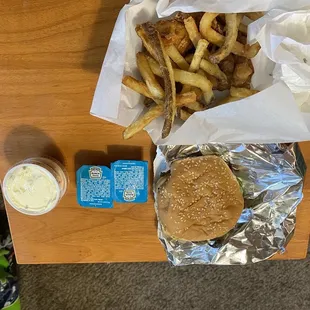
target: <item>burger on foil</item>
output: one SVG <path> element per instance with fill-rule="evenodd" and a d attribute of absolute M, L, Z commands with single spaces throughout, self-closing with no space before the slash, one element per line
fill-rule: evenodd
<path fill-rule="evenodd" d="M 154 163 L 155 179 L 154 193 L 155 197 L 155 207 L 158 218 L 158 236 L 164 247 L 169 261 L 175 266 L 194 264 L 244 264 L 253 263 L 267 259 L 278 252 L 283 252 L 294 231 L 296 219 L 296 207 L 302 199 L 302 189 L 305 167 L 303 159 L 297 144 L 270 144 L 266 145 L 244 144 L 206 144 L 200 145 L 176 146 L 172 145 L 159 147 Z"/>
<path fill-rule="evenodd" d="M 158 212 L 159 218 L 167 234 L 177 239 L 192 241 L 200 241 L 212 239 L 222 236 L 234 227 L 241 214 L 244 207 L 244 202 L 242 191 L 236 178 L 226 163 L 220 157 L 212 156 L 191 157 L 174 161 L 171 166 L 170 175 L 164 183 L 160 186 L 158 193 Z"/>

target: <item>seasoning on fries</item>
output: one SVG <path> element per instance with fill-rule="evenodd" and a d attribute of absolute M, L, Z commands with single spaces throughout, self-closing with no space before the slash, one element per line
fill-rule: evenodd
<path fill-rule="evenodd" d="M 156 118 L 163 117 L 164 121 L 162 132 L 162 138 L 166 138 L 170 133 L 176 117 L 185 121 L 196 111 L 201 111 L 244 98 L 255 94 L 259 91 L 250 88 L 251 80 L 254 70 L 250 59 L 256 55 L 260 48 L 258 43 L 247 45 L 247 26 L 242 22 L 242 18 L 256 20 L 264 14 L 260 12 L 242 13 L 229 13 L 223 14 L 203 12 L 195 13 L 184 13 L 178 12 L 175 17 L 169 20 L 161 20 L 153 24 L 149 22 L 136 26 L 136 32 L 143 44 L 145 50 L 136 54 L 137 65 L 143 81 L 138 80 L 130 76 L 123 76 L 123 84 L 145 97 L 143 105 L 147 111 L 129 126 L 125 130 L 123 134 L 124 139 L 128 139 L 143 129 Z M 230 90 L 229 96 L 217 101 L 212 90 Z"/>

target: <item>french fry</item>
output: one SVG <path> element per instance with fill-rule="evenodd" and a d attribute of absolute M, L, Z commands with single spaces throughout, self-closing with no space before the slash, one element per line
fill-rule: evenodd
<path fill-rule="evenodd" d="M 227 23 L 226 22 L 225 17 L 225 13 L 219 13 L 216 18 L 223 24 Z"/>
<path fill-rule="evenodd" d="M 145 97 L 143 103 L 146 108 L 150 108 L 154 102 L 155 101 L 151 98 Z"/>
<path fill-rule="evenodd" d="M 196 73 L 193 73 L 182 70 L 176 69 L 174 69 L 174 75 L 175 81 L 188 85 L 193 86 L 200 88 L 203 92 L 203 96 L 205 100 L 207 105 L 214 99 L 214 95 L 212 89 L 213 86 L 211 82 L 205 77 Z"/>
<path fill-rule="evenodd" d="M 241 23 L 240 22 L 238 29 L 240 32 L 246 35 L 247 35 L 248 30 L 246 25 L 245 25 Z"/>
<path fill-rule="evenodd" d="M 214 82 L 214 78 L 217 82 L 217 80 L 213 77 L 209 75 L 204 71 L 201 69 L 200 68 L 197 72 L 198 74 L 203 76 L 210 80 L 211 84 L 212 83 L 213 87 L 214 90 L 214 86 L 215 84 L 213 82 Z M 191 87 L 190 89 L 191 91 L 195 91 L 195 92 L 197 96 L 197 100 L 200 100 L 202 95 L 202 91 L 199 88 L 195 87 Z"/>
<path fill-rule="evenodd" d="M 166 51 L 168 55 L 174 63 L 176 63 L 179 68 L 183 70 L 187 70 L 189 69 L 189 65 L 185 59 L 174 45 L 168 45 L 170 46 L 166 46 Z"/>
<path fill-rule="evenodd" d="M 191 61 L 189 68 L 189 72 L 197 72 L 200 66 L 201 61 L 205 54 L 205 50 L 206 51 L 209 44 L 210 43 L 203 39 L 199 40 L 197 45 L 196 50 Z"/>
<path fill-rule="evenodd" d="M 247 43 L 247 39 L 246 35 L 242 34 L 240 31 L 238 32 L 237 41 L 240 42 L 242 44 L 246 45 Z"/>
<path fill-rule="evenodd" d="M 181 94 L 186 93 L 192 91 L 196 94 L 196 96 L 197 100 L 201 100 L 201 98 L 203 94 L 202 90 L 197 87 L 192 86 L 188 85 L 183 85 L 183 87 L 181 91 Z M 203 70 L 200 69 L 196 72 L 199 74 L 209 79 L 212 84 L 213 85 L 212 81 L 209 78 L 205 73 Z M 196 109 L 191 109 L 194 110 L 196 111 Z M 198 103 L 200 104 L 199 101 Z M 201 106 L 203 106 L 202 104 Z"/>
<path fill-rule="evenodd" d="M 208 58 L 209 54 L 207 50 L 206 50 L 204 55 L 205 61 L 204 60 L 200 62 L 200 67 L 210 75 L 215 76 L 218 80 L 219 78 L 220 82 L 223 86 L 225 89 L 225 85 L 228 85 L 226 75 L 222 72 L 218 66 L 213 64 L 209 62 Z M 196 24 L 194 19 L 191 17 L 188 18 L 184 20 L 185 27 L 195 47 L 197 47 L 198 43 L 202 38 L 202 36 L 199 32 Z M 188 63 L 192 63 L 193 56 L 194 55 L 190 54 L 185 58 Z"/>
<path fill-rule="evenodd" d="M 197 73 L 205 77 L 207 77 L 207 73 L 203 70 L 199 68 L 197 71 Z"/>
<path fill-rule="evenodd" d="M 200 63 L 200 68 L 209 74 L 217 78 L 222 86 L 224 87 L 228 85 L 228 82 L 227 77 L 223 71 L 221 71 L 221 70 L 217 64 L 213 64 L 210 62 L 204 59 L 202 59 Z"/>
<path fill-rule="evenodd" d="M 247 40 L 247 26 L 241 23 L 241 18 L 245 15 L 254 20 L 263 14 L 259 12 L 247 13 L 183 13 L 179 12 L 172 20 L 161 20 L 153 24 L 149 22 L 136 26 L 136 31 L 148 53 L 137 53 L 137 60 L 138 68 L 145 83 L 129 76 L 124 76 L 122 84 L 145 96 L 144 105 L 148 110 L 134 122 L 126 128 L 123 134 L 124 138 L 128 139 L 141 130 L 160 115 L 164 117 L 164 125 L 162 131 L 162 138 L 166 138 L 170 134 L 175 116 L 186 121 L 195 111 L 200 111 L 250 96 L 258 92 L 250 88 L 251 77 L 253 72 L 253 66 L 249 59 L 255 56 L 260 48 L 258 43 L 251 45 L 246 44 Z M 214 101 L 213 89 L 221 90 L 230 89 L 230 95 L 218 101 Z M 189 55 L 188 51 L 194 46 L 195 50 Z M 199 102 L 201 96 L 203 96 L 205 103 Z M 176 83 L 184 84 L 182 88 Z"/>
<path fill-rule="evenodd" d="M 165 91 L 164 116 L 165 120 L 162 132 L 162 138 L 166 138 L 169 134 L 171 130 L 174 121 L 176 109 L 176 90 L 175 85 L 174 74 L 170 59 L 165 50 L 165 48 L 158 32 L 155 28 L 151 23 L 146 23 L 141 26 L 149 39 L 149 42 L 152 44 L 156 59 L 160 67 L 160 71 L 162 72 L 162 76 L 164 80 L 165 87 Z"/>
<path fill-rule="evenodd" d="M 208 59 L 208 51 L 206 50 L 204 56 L 205 60 L 201 60 L 200 63 L 200 68 L 207 72 L 210 75 L 214 76 L 218 79 L 225 89 L 228 84 L 226 75 L 222 72 L 218 66 L 218 65 L 210 63 Z M 183 22 L 185 22 L 185 26 L 194 45 L 194 46 L 198 46 L 198 42 L 200 41 L 202 37 L 200 33 L 199 34 L 198 29 L 195 22 L 193 18 L 188 18 Z M 193 59 L 193 54 L 190 54 L 185 57 L 185 60 L 189 63 L 191 63 Z"/>
<path fill-rule="evenodd" d="M 144 82 L 136 80 L 136 79 L 130 76 L 124 76 L 122 82 L 124 85 L 141 94 L 145 96 L 146 98 L 156 102 L 158 104 L 163 104 L 163 101 L 153 97 L 149 90 L 147 86 Z"/>
<path fill-rule="evenodd" d="M 241 17 L 242 16 L 235 13 L 228 13 L 230 14 L 225 14 L 226 24 L 226 35 L 223 43 L 219 50 L 213 54 L 209 56 L 210 61 L 215 64 L 217 64 L 225 58 L 230 54 L 235 44 L 237 43 L 238 29 L 239 24 L 240 24 Z M 215 18 L 213 21 L 216 20 Z"/>
<path fill-rule="evenodd" d="M 189 18 L 187 17 L 192 17 L 196 22 L 200 22 L 201 19 L 203 15 L 203 12 L 188 13 L 178 12 L 177 13 L 174 18 L 176 20 L 183 23 L 185 19 Z"/>
<path fill-rule="evenodd" d="M 228 82 L 226 74 L 220 69 L 219 65 L 215 64 L 212 63 L 205 59 L 202 59 L 200 62 L 200 68 L 204 71 L 209 75 L 213 76 L 217 79 L 219 80 L 219 81 L 223 86 L 228 85 Z M 187 62 L 191 62 L 193 58 L 193 54 L 189 54 L 185 58 Z M 233 72 L 234 68 L 233 66 L 231 73 Z M 151 67 L 152 71 L 154 69 L 156 69 Z"/>
<path fill-rule="evenodd" d="M 152 98 L 152 95 L 149 90 L 145 83 L 141 82 L 130 76 L 124 76 L 122 80 L 122 83 L 126 86 L 130 88 L 140 94 L 146 97 L 151 98 Z"/>
<path fill-rule="evenodd" d="M 195 21 L 192 17 L 190 17 L 185 20 L 184 21 L 185 27 L 188 33 L 190 39 L 195 47 L 197 47 L 199 41 L 203 38 L 199 31 Z M 206 48 L 204 58 L 208 59 L 209 55 L 209 52 Z"/>
<path fill-rule="evenodd" d="M 187 107 L 192 110 L 195 111 L 200 111 L 205 110 L 205 109 L 204 105 L 199 102 L 195 101 L 197 102 L 186 104 L 186 108 Z"/>
<path fill-rule="evenodd" d="M 219 81 L 213 76 L 206 73 L 205 74 L 208 79 L 209 79 L 213 86 L 213 90 L 220 90 L 224 88 L 226 89 L 228 88 L 228 84 L 227 86 L 223 85 L 220 85 Z"/>
<path fill-rule="evenodd" d="M 212 28 L 212 21 L 217 17 L 218 13 L 205 13 L 202 18 L 200 22 L 200 32 L 204 38 L 208 40 L 210 42 L 220 47 L 224 44 L 225 40 L 225 37 L 218 33 L 213 29 Z M 247 47 L 237 41 L 233 44 L 232 53 L 249 58 L 253 58 L 256 55 L 255 52 L 257 53 L 259 49 L 257 44 L 254 48 L 251 46 Z"/>
<path fill-rule="evenodd" d="M 219 65 L 220 68 L 223 73 L 228 77 L 232 76 L 233 72 L 234 72 L 235 64 L 235 56 L 234 58 L 233 54 L 231 54 L 223 60 Z"/>
<path fill-rule="evenodd" d="M 199 40 L 203 39 L 203 38 L 199 31 L 195 21 L 193 17 L 189 17 L 184 20 L 184 24 L 187 31 L 190 39 L 195 47 L 196 47 L 199 41 Z"/>
<path fill-rule="evenodd" d="M 224 36 L 223 36 L 217 32 L 212 28 L 212 23 L 215 18 L 220 14 L 217 13 L 205 13 L 202 18 L 200 22 L 199 29 L 202 36 L 206 39 L 213 44 L 217 44 L 215 45 L 220 46 L 224 43 Z M 244 50 L 243 52 L 244 47 L 243 46 L 239 46 L 238 48 L 238 52 L 242 54 L 243 54 Z"/>
<path fill-rule="evenodd" d="M 211 88 L 215 89 L 218 89 L 219 83 L 217 79 L 213 76 L 204 71 L 205 70 L 200 69 L 196 72 L 199 74 L 206 77 L 212 84 L 214 86 Z"/>
<path fill-rule="evenodd" d="M 157 81 L 155 76 L 150 67 L 147 59 L 143 53 L 139 52 L 136 56 L 137 61 L 137 65 L 139 69 L 140 73 L 146 84 L 153 98 L 157 98 L 159 99 L 164 97 L 164 91 L 160 85 Z"/>
<path fill-rule="evenodd" d="M 204 98 L 207 104 L 208 104 L 213 100 L 214 96 L 212 89 L 212 83 L 205 77 L 201 75 L 194 73 L 188 72 L 184 70 L 177 69 L 173 69 L 174 77 L 175 81 L 183 84 L 192 86 L 200 88 L 202 90 Z M 149 62 L 151 70 L 152 70 L 154 74 L 162 77 L 162 72 L 161 72 L 159 64 L 153 59 L 149 56 L 147 58 Z"/>
<path fill-rule="evenodd" d="M 242 23 L 240 23 L 238 29 L 240 32 L 247 35 L 247 31 L 248 31 L 247 27 L 248 26 Z M 225 23 L 225 14 L 219 14 L 218 16 L 220 20 L 224 23 Z"/>
<path fill-rule="evenodd" d="M 142 41 L 144 46 L 151 56 L 155 59 L 156 59 L 156 53 L 154 49 L 154 47 L 151 43 L 144 30 L 142 26 L 143 25 L 137 25 L 136 28 L 136 32 Z M 178 51 L 179 53 L 177 57 L 181 56 L 183 55 L 179 52 L 179 48 Z M 167 45 L 169 46 L 172 44 L 170 43 Z M 188 39 L 184 40 L 187 41 L 187 40 Z M 178 43 L 181 44 L 181 42 Z M 174 59 L 173 61 L 175 62 Z M 186 33 L 186 30 L 185 31 Z"/>
<path fill-rule="evenodd" d="M 245 45 L 245 57 L 250 59 L 251 58 L 255 57 L 259 51 L 260 50 L 260 46 L 258 42 L 255 43 L 251 45 Z"/>
<path fill-rule="evenodd" d="M 178 108 L 178 115 L 177 115 L 181 120 L 186 121 L 192 114 L 187 111 L 184 109 L 180 108 L 179 110 Z"/>
<path fill-rule="evenodd" d="M 251 76 L 249 76 L 245 83 L 242 85 L 242 89 L 243 88 L 251 89 Z"/>
<path fill-rule="evenodd" d="M 196 50 L 191 61 L 190 65 L 188 69 L 189 72 L 193 72 L 194 73 L 198 71 L 200 67 L 200 63 L 207 49 L 209 43 L 206 40 L 202 39 L 198 42 Z M 181 93 L 183 93 L 188 91 L 192 88 L 188 85 L 184 85 L 182 90 Z"/>
<path fill-rule="evenodd" d="M 253 95 L 259 92 L 258 90 L 243 88 L 241 88 L 231 87 L 230 91 L 230 95 L 233 97 L 240 98 L 245 98 Z"/>
<path fill-rule="evenodd" d="M 200 100 L 201 99 L 203 94 L 202 90 L 197 87 L 192 87 L 191 86 L 190 91 L 193 91 L 196 95 L 197 100 Z"/>
<path fill-rule="evenodd" d="M 240 98 L 236 97 L 229 96 L 227 97 L 226 97 L 222 99 L 217 102 L 216 102 L 215 106 L 217 106 L 232 102 L 240 100 Z"/>
<path fill-rule="evenodd" d="M 140 131 L 155 119 L 161 115 L 164 111 L 164 109 L 163 105 L 157 105 L 152 107 L 141 117 L 125 129 L 123 133 L 123 137 L 124 139 L 128 139 L 130 138 L 138 132 Z"/>
<path fill-rule="evenodd" d="M 183 106 L 194 105 L 196 104 L 197 97 L 194 91 L 192 91 L 182 94 L 177 94 L 176 97 L 176 106 L 181 107 Z M 156 103 L 159 105 L 164 105 L 164 101 L 162 100 L 156 100 Z"/>
<path fill-rule="evenodd" d="M 196 92 L 191 91 L 186 93 L 176 95 L 176 106 L 180 106 L 178 107 L 185 106 L 186 106 L 197 103 L 196 102 L 197 97 L 195 93 Z"/>
<path fill-rule="evenodd" d="M 183 54 L 187 52 L 192 46 L 192 44 L 189 38 L 183 22 L 180 22 L 175 19 L 171 20 L 161 20 L 156 23 L 155 26 L 162 38 L 165 45 L 169 45 L 173 44 L 178 50 L 181 54 Z"/>
<path fill-rule="evenodd" d="M 143 44 L 146 49 L 150 54 L 152 57 L 156 59 L 156 53 L 152 44 L 149 39 L 149 38 L 146 33 L 142 25 L 137 25 L 135 29 L 137 34 L 140 38 Z"/>
<path fill-rule="evenodd" d="M 134 78 L 130 76 L 124 76 L 122 82 L 124 85 L 141 94 L 145 96 L 146 98 L 144 99 L 148 99 L 149 99 L 145 105 L 150 105 L 150 103 L 154 101 L 155 102 L 160 105 L 162 105 L 165 103 L 161 100 L 153 97 L 145 83 L 137 80 Z M 147 101 L 146 100 L 143 102 L 145 103 Z"/>
<path fill-rule="evenodd" d="M 254 21 L 262 17 L 265 14 L 262 12 L 249 12 L 244 14 L 250 19 Z"/>
<path fill-rule="evenodd" d="M 210 44 L 211 49 L 210 47 L 209 52 L 209 53 L 213 54 L 220 48 L 218 46 L 214 44 Z M 209 57 L 208 58 L 209 60 Z"/>
<path fill-rule="evenodd" d="M 244 62 L 236 64 L 233 75 L 233 80 L 232 82 L 234 86 L 240 86 L 244 84 L 252 74 L 253 72 L 253 70 L 249 60 L 244 61 Z"/>
<path fill-rule="evenodd" d="M 224 31 L 225 33 L 224 29 L 225 27 L 218 22 L 216 18 L 212 21 L 212 28 L 216 31 L 222 35 L 224 35 Z"/>
<path fill-rule="evenodd" d="M 135 91 L 145 96 L 146 98 L 156 102 L 158 104 L 164 104 L 163 100 L 153 98 L 147 87 L 145 83 L 137 80 L 134 78 L 130 76 L 124 76 L 123 79 L 123 84 Z M 190 103 L 194 103 L 201 94 L 200 92 L 197 97 L 197 95 L 195 91 L 192 91 L 181 94 L 177 94 L 176 97 L 176 105 L 180 106 L 185 105 Z M 148 102 L 147 100 L 148 106 L 151 101 L 148 100 Z"/>
<path fill-rule="evenodd" d="M 231 102 L 240 100 L 247 97 L 251 96 L 259 92 L 259 91 L 251 89 L 231 87 L 230 92 L 230 96 L 227 97 L 220 100 L 216 103 L 216 107 L 217 106 Z"/>
<path fill-rule="evenodd" d="M 185 56 L 185 61 L 186 59 L 187 63 L 191 63 L 191 62 L 193 58 L 194 54 L 187 54 L 189 55 Z"/>
<path fill-rule="evenodd" d="M 192 43 L 189 37 L 187 36 L 185 36 L 178 46 L 179 47 L 177 47 L 179 51 L 181 54 L 185 54 L 192 46 Z"/>
<path fill-rule="evenodd" d="M 151 107 L 144 115 L 140 117 L 134 122 L 125 129 L 123 133 L 123 137 L 124 139 L 128 139 L 130 138 L 137 133 L 142 130 L 155 119 L 160 116 L 164 113 L 164 106 L 163 104 L 161 105 L 156 105 Z M 180 95 L 177 102 L 177 106 L 180 107 L 189 105 L 193 104 L 193 103 L 192 99 L 197 97 L 192 93 L 188 93 Z"/>
<path fill-rule="evenodd" d="M 150 64 L 150 66 L 155 75 L 160 76 L 161 76 L 161 71 L 160 73 L 159 67 L 156 61 L 151 57 L 147 55 L 146 56 Z M 200 99 L 201 95 L 202 97 L 202 92 L 199 88 L 195 87 L 190 87 L 181 92 L 182 93 L 188 92 L 190 91 L 194 91 L 197 97 L 197 99 Z M 193 57 L 193 54 L 192 56 L 188 62 L 190 63 Z M 199 74 L 203 75 L 201 73 L 201 72 Z M 187 63 L 187 60 L 186 61 Z"/>
<path fill-rule="evenodd" d="M 152 57 L 148 55 L 146 55 L 146 57 L 149 63 L 150 67 L 154 74 L 160 77 L 162 77 L 162 73 L 159 66 L 158 62 Z"/>

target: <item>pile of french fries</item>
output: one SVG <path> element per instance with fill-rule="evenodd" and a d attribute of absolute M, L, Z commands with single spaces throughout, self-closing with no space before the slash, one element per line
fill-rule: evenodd
<path fill-rule="evenodd" d="M 124 76 L 122 83 L 145 97 L 144 104 L 148 109 L 146 113 L 125 129 L 123 135 L 124 139 L 128 139 L 141 130 L 156 118 L 161 116 L 165 117 L 162 132 L 162 138 L 166 138 L 170 132 L 176 117 L 184 121 L 188 119 L 194 112 L 207 109 L 253 95 L 259 91 L 251 89 L 251 80 L 254 70 L 250 59 L 256 55 L 260 48 L 258 43 L 251 45 L 246 44 L 247 40 L 247 26 L 241 22 L 245 17 L 255 21 L 263 15 L 261 12 L 220 14 L 208 13 L 178 13 L 172 20 L 161 20 L 154 24 L 148 22 L 137 26 L 136 31 L 142 42 L 145 50 L 136 54 L 137 65 L 143 81 L 138 80 L 130 76 Z M 225 99 L 215 100 L 214 90 L 224 91 L 229 89 L 229 94 Z"/>

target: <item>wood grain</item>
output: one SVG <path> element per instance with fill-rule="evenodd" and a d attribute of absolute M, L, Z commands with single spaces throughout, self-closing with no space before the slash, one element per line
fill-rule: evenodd
<path fill-rule="evenodd" d="M 8 215 L 18 262 L 27 264 L 38 263 L 106 262 L 137 261 L 164 261 L 166 257 L 157 237 L 155 216 L 151 191 L 148 203 L 140 205 L 128 204 L 116 204 L 113 210 L 81 208 L 76 201 L 75 171 L 81 164 L 107 164 L 118 159 L 144 159 L 151 163 L 154 156 L 154 148 L 146 133 L 141 133 L 129 141 L 121 140 L 122 128 L 89 115 L 92 98 L 103 59 L 118 12 L 127 1 L 121 0 L 79 0 L 10 0 L 1 6 L 0 30 L 0 101 L 1 128 L 0 142 L 3 146 L 0 150 L 0 176 L 2 180 L 7 169 L 15 163 L 27 157 L 47 155 L 52 156 L 64 163 L 68 171 L 71 182 L 67 193 L 59 205 L 51 212 L 43 216 L 33 217 L 22 215 L 7 205 Z M 296 233 L 285 254 L 279 258 L 304 258 L 308 244 L 310 184 L 306 183 L 305 198 L 303 203 L 298 209 L 298 219 Z M 304 143 L 303 148 L 308 165 L 310 163 L 310 143 Z"/>

